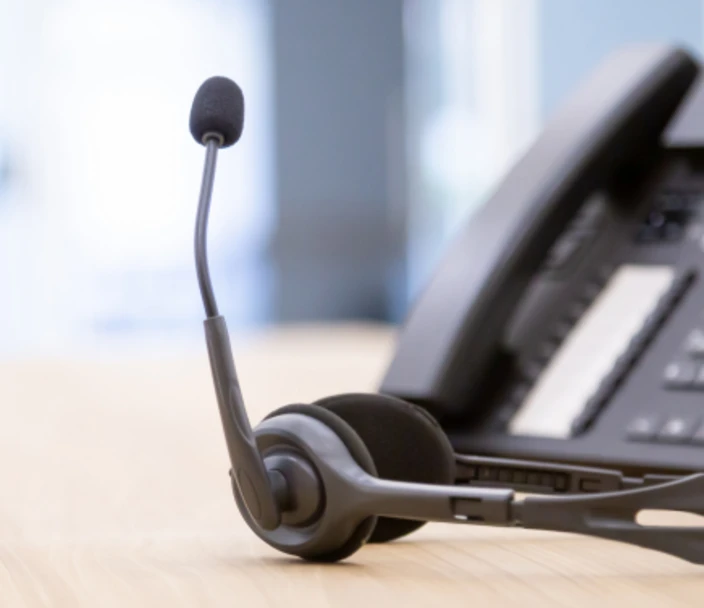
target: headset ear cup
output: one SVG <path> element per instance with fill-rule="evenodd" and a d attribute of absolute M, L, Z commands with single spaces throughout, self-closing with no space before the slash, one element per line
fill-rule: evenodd
<path fill-rule="evenodd" d="M 364 443 L 351 427 L 341 418 L 332 412 L 316 406 L 305 404 L 292 404 L 280 408 L 269 414 L 265 419 L 289 413 L 296 413 L 310 416 L 325 424 L 333 430 L 343 442 L 359 466 L 371 475 L 378 476 L 374 461 Z M 354 553 L 368 541 L 375 528 L 377 521 L 377 517 L 370 517 L 363 520 L 346 543 L 334 551 L 308 558 L 309 561 L 326 562 L 335 562 L 345 559 Z"/>
<path fill-rule="evenodd" d="M 455 457 L 453 448 L 441 427 L 429 413 L 415 405 L 393 397 L 375 394 L 352 393 L 329 397 L 318 401 L 314 404 L 334 413 L 345 421 L 363 441 L 374 462 L 379 477 L 383 479 L 428 484 L 452 485 L 455 481 Z M 389 542 L 419 529 L 426 522 L 380 517 L 368 542 L 373 543 Z"/>

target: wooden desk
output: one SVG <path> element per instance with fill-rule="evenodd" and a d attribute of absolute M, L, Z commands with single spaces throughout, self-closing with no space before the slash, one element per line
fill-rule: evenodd
<path fill-rule="evenodd" d="M 252 608 L 263 606 L 319 607 L 424 606 L 601 606 L 701 606 L 704 601 L 704 569 L 671 557 L 611 542 L 554 533 L 431 524 L 406 539 L 389 545 L 365 547 L 343 565 L 314 566 L 279 554 L 260 542 L 240 520 L 228 488 L 226 457 L 204 349 L 188 357 L 148 358 L 95 357 L 88 361 L 41 361 L 0 363 L 0 607 L 125 607 L 234 606 Z M 391 348 L 390 333 L 376 327 L 284 329 L 239 346 L 239 371 L 254 421 L 279 405 L 349 390 L 374 390 Z"/>

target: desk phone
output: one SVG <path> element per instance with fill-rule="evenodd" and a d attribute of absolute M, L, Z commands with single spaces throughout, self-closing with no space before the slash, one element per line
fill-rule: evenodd
<path fill-rule="evenodd" d="M 400 329 L 397 348 L 379 390 L 422 405 L 438 418 L 458 453 L 619 468 L 633 473 L 698 471 L 704 469 L 704 136 L 704 99 L 698 86 L 699 61 L 687 51 L 631 47 L 609 57 L 567 100 L 477 213 L 461 229 Z M 507 482 L 516 473 L 486 466 L 475 472 L 487 481 Z M 535 483 L 559 484 L 559 477 L 549 476 Z"/>

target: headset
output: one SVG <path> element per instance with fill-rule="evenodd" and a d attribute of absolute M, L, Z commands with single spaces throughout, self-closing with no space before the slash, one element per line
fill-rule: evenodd
<path fill-rule="evenodd" d="M 698 564 L 704 563 L 704 528 L 646 526 L 635 522 L 638 512 L 645 509 L 674 510 L 704 515 L 704 475 L 626 477 L 617 471 L 455 454 L 441 427 L 427 411 L 414 404 L 387 395 L 362 393 L 331 396 L 310 404 L 290 404 L 271 413 L 253 429 L 248 418 L 235 367 L 227 326 L 217 307 L 208 268 L 206 235 L 218 150 L 234 145 L 243 133 L 244 99 L 240 87 L 228 78 L 217 76 L 205 80 L 195 95 L 188 123 L 192 136 L 207 148 L 195 228 L 195 257 L 197 277 L 205 311 L 204 331 L 218 406 L 230 461 L 230 480 L 237 508 L 250 528 L 259 538 L 281 552 L 316 562 L 335 562 L 349 557 L 367 543 L 387 542 L 406 535 L 428 522 L 474 524 L 571 532 L 619 541 L 667 553 Z M 487 466 L 503 470 L 563 475 L 565 494 L 517 496 L 513 488 L 456 484 L 458 464 L 466 469 Z"/>

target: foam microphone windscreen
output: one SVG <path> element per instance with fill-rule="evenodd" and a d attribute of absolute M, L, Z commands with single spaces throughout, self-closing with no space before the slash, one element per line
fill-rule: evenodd
<path fill-rule="evenodd" d="M 222 147 L 231 146 L 239 140 L 243 129 L 244 113 L 244 99 L 240 87 L 230 79 L 219 76 L 215 76 L 208 79 L 200 86 L 194 98 L 190 115 L 189 126 L 191 133 L 198 143 L 204 143 L 203 138 L 208 133 L 219 133 L 224 139 Z"/>

